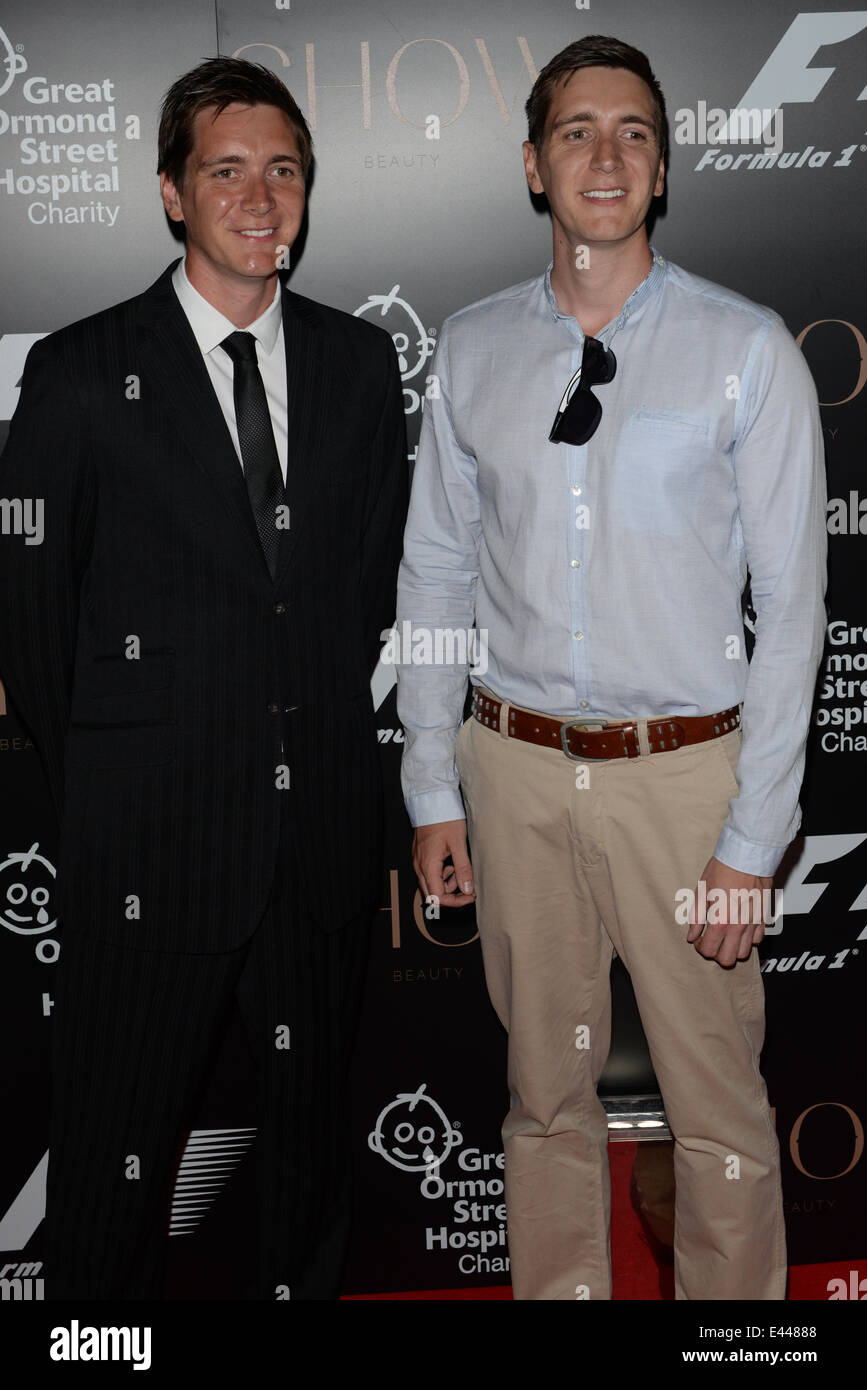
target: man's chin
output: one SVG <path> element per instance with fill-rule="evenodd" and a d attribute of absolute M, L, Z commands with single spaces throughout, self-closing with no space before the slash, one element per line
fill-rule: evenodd
<path fill-rule="evenodd" d="M 280 266 L 278 262 L 287 255 L 288 244 L 275 241 L 274 245 L 260 251 L 249 252 L 242 248 L 232 248 L 224 254 L 203 252 L 200 248 L 187 248 L 188 275 L 192 267 L 193 274 L 207 280 L 232 281 L 261 281 L 275 276 Z"/>
<path fill-rule="evenodd" d="M 278 259 L 285 254 L 285 250 L 278 255 L 276 247 L 273 252 L 267 255 L 263 253 L 234 262 L 221 268 L 222 276 L 244 281 L 259 281 L 266 280 L 275 276 L 279 268 Z"/>
<path fill-rule="evenodd" d="M 278 270 L 277 257 L 271 257 L 267 264 L 248 265 L 240 269 L 238 272 L 246 278 L 256 279 L 257 278 L 267 278 L 275 274 Z"/>

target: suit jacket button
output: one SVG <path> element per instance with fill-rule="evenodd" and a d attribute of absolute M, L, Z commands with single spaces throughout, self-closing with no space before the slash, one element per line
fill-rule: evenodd
<path fill-rule="evenodd" d="M 281 601 L 276 603 L 273 609 L 274 613 L 278 615 L 282 615 L 286 610 L 287 605 Z"/>
<path fill-rule="evenodd" d="M 267 712 L 270 714 L 276 714 L 280 713 L 280 705 L 272 702 L 267 705 Z"/>

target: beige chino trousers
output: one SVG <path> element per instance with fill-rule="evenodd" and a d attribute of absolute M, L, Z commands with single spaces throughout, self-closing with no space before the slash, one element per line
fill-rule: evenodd
<path fill-rule="evenodd" d="M 738 788 L 734 774 L 741 738 L 739 729 L 712 741 L 634 758 L 578 764 L 559 751 L 508 738 L 470 718 L 458 733 L 457 758 L 476 886 L 478 921 L 489 997 L 508 1033 L 509 1112 L 503 1126 L 506 1201 L 513 1294 L 516 1299 L 611 1299 L 608 1121 L 595 1091 L 611 1045 L 610 964 L 615 949 L 629 972 L 675 1145 L 675 1290 L 680 1300 L 783 1300 L 787 1273 L 778 1145 L 758 1060 L 764 1037 L 764 992 L 756 950 L 729 970 L 698 954 L 675 915 L 676 892 L 697 886 Z"/>

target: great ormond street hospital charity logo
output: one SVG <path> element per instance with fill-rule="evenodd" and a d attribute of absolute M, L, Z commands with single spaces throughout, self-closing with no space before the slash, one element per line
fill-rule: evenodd
<path fill-rule="evenodd" d="M 425 1172 L 442 1164 L 454 1148 L 462 1142 L 462 1135 L 453 1126 L 437 1103 L 425 1093 L 427 1083 L 423 1083 L 415 1093 L 401 1093 L 383 1109 L 377 1119 L 375 1128 L 368 1138 L 369 1148 L 394 1166 L 406 1172 Z"/>
<path fill-rule="evenodd" d="M 45 933 L 56 925 L 56 915 L 51 905 L 52 890 L 56 874 L 54 866 L 38 852 L 38 841 L 25 852 L 12 853 L 0 866 L 0 924 L 16 934 L 31 935 Z"/>
<path fill-rule="evenodd" d="M 0 96 L 4 95 L 10 88 L 16 75 L 21 74 L 27 70 L 27 62 L 23 55 L 15 52 L 4 30 L 0 27 Z"/>
<path fill-rule="evenodd" d="M 395 344 L 402 380 L 406 383 L 419 373 L 434 350 L 434 339 L 426 330 L 411 305 L 398 296 L 399 284 L 395 284 L 387 295 L 372 294 L 365 303 L 355 310 L 353 316 L 359 317 L 368 316 L 389 320 L 387 327 Z"/>

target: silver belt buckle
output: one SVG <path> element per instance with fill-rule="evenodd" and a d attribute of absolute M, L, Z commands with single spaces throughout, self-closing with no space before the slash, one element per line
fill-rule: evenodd
<path fill-rule="evenodd" d="M 567 745 L 567 731 L 573 728 L 586 731 L 589 726 L 594 725 L 607 726 L 611 721 L 602 717 L 582 720 L 567 721 L 560 726 L 560 737 L 562 750 L 567 758 L 574 761 L 588 762 L 597 761 L 607 761 L 608 759 L 596 759 L 576 754 L 572 754 Z"/>

